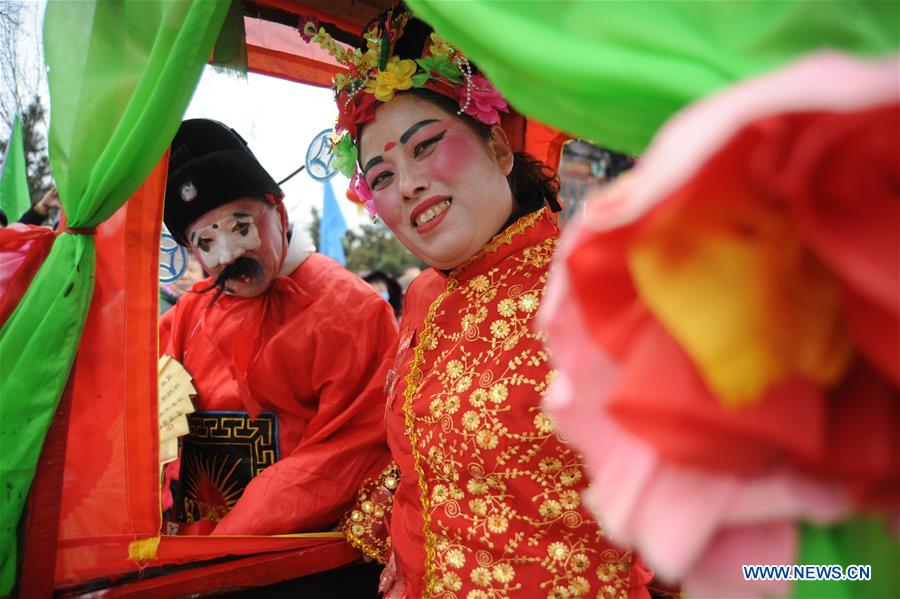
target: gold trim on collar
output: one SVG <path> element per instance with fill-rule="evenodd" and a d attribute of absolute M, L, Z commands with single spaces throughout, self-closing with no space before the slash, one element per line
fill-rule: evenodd
<path fill-rule="evenodd" d="M 456 280 L 462 271 L 476 261 L 491 253 L 497 252 L 502 245 L 511 245 L 514 238 L 535 225 L 539 218 L 543 217 L 548 208 L 546 207 L 521 217 L 494 238 L 473 256 L 462 264 L 453 269 L 448 276 L 452 279 Z"/>

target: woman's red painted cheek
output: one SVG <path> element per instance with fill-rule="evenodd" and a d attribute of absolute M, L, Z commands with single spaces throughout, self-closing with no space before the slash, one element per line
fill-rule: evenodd
<path fill-rule="evenodd" d="M 393 207 L 389 197 L 390 194 L 382 191 L 373 191 L 373 200 L 377 214 L 381 216 L 385 222 L 390 221 L 393 213 Z"/>
<path fill-rule="evenodd" d="M 472 158 L 477 148 L 473 147 L 472 142 L 458 135 L 448 134 L 443 140 L 439 141 L 430 156 L 429 166 L 436 178 L 443 179 L 459 175 Z"/>

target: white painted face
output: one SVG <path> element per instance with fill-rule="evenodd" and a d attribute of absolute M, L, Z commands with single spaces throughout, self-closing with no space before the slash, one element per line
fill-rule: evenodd
<path fill-rule="evenodd" d="M 192 231 L 192 244 L 199 253 L 202 263 L 209 269 L 214 269 L 218 266 L 230 264 L 239 256 L 257 249 L 261 244 L 258 228 L 251 214 L 245 213 L 234 213 L 201 229 Z"/>
<path fill-rule="evenodd" d="M 185 232 L 192 252 L 212 278 L 218 277 L 226 267 L 242 257 L 256 261 L 262 269 L 262 278 L 257 280 L 228 279 L 225 283 L 225 291 L 230 294 L 243 297 L 253 297 L 265 292 L 278 275 L 284 261 L 287 246 L 285 230 L 282 221 L 282 206 L 274 207 L 264 201 L 248 197 L 232 201 L 206 213 L 186 228 Z"/>

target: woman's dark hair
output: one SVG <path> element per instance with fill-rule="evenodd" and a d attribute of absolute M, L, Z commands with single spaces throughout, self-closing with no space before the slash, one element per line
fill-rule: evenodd
<path fill-rule="evenodd" d="M 558 176 L 554 170 L 526 152 L 514 152 L 514 162 L 511 172 L 507 177 L 513 197 L 517 205 L 512 220 L 541 208 L 547 202 L 555 212 L 560 210 L 558 198 L 560 186 Z M 412 95 L 430 102 L 449 114 L 459 117 L 474 133 L 486 143 L 491 139 L 491 127 L 476 120 L 467 114 L 457 114 L 459 106 L 456 100 L 427 88 L 415 88 L 398 94 Z M 362 135 L 363 126 L 359 128 L 358 138 Z"/>

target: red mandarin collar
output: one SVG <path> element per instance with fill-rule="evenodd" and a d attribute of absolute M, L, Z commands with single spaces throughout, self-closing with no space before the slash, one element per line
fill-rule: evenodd
<path fill-rule="evenodd" d="M 521 217 L 497 235 L 471 258 L 448 273 L 441 271 L 436 271 L 442 276 L 460 282 L 464 282 L 478 275 L 485 273 L 508 257 L 549 237 L 558 236 L 559 232 L 558 217 L 546 206 L 541 209 Z"/>

